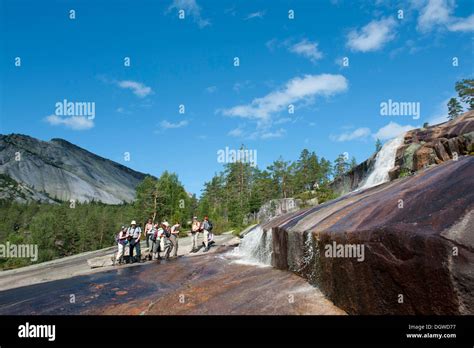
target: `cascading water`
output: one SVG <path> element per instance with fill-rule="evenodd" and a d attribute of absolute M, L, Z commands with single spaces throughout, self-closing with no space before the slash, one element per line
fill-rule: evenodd
<path fill-rule="evenodd" d="M 380 151 L 376 154 L 376 159 L 373 170 L 369 175 L 365 181 L 357 190 L 365 189 L 381 184 L 385 182 L 389 181 L 389 171 L 394 167 L 396 154 L 398 148 L 403 144 L 404 140 L 404 136 L 403 134 L 384 144 Z"/>
<path fill-rule="evenodd" d="M 271 230 L 266 232 L 259 226 L 247 233 L 241 241 L 239 245 L 232 254 L 232 256 L 237 257 L 236 263 L 240 263 L 264 266 L 271 266 L 272 253 L 273 249 L 272 244 L 272 234 Z"/>

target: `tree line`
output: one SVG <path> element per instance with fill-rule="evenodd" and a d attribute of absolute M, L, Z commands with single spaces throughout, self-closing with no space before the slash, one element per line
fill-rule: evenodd
<path fill-rule="evenodd" d="M 280 157 L 264 170 L 243 161 L 237 161 L 225 164 L 223 171 L 219 172 L 209 181 L 205 183 L 202 195 L 199 201 L 198 210 L 199 215 L 208 215 L 213 221 L 218 230 L 240 229 L 245 227 L 248 217 L 256 214 L 262 205 L 273 199 L 290 198 L 302 198 L 306 199 L 317 198 L 320 203 L 336 197 L 329 187 L 330 180 L 337 176 L 342 175 L 356 165 L 355 157 L 349 162 L 347 156 L 343 154 L 339 155 L 333 164 L 323 157 L 319 158 L 314 152 L 304 149 L 296 161 L 287 161 Z M 244 146 L 240 149 L 244 151 Z"/>

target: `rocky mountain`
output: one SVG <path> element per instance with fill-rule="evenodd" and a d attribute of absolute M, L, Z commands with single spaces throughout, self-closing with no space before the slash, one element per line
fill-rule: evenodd
<path fill-rule="evenodd" d="M 48 203 L 56 203 L 56 201 L 52 199 L 45 193 L 39 192 L 28 186 L 24 184 L 17 182 L 7 175 L 3 174 L 0 174 L 0 201 L 14 201 L 20 203 L 25 203 L 33 201 Z"/>
<path fill-rule="evenodd" d="M 118 204 L 131 201 L 135 198 L 135 188 L 146 175 L 122 165 L 94 154 L 62 139 L 52 139 L 48 141 L 42 141 L 29 136 L 16 134 L 0 135 L 0 172 L 2 176 L 0 182 L 0 198 L 11 199 L 21 202 L 32 201 L 51 202 L 59 200 L 66 201 L 73 199 L 79 202 L 90 201 L 94 200 L 109 204 Z"/>

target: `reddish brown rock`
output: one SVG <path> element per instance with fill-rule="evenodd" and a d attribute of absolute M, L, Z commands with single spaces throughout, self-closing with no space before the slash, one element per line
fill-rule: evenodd
<path fill-rule="evenodd" d="M 404 145 L 398 149 L 395 164 L 408 171 L 414 172 L 433 164 L 440 164 L 457 156 L 465 155 L 470 153 L 472 147 L 474 135 L 474 111 L 470 111 L 453 120 L 437 125 L 432 126 L 425 128 L 411 130 L 405 134 Z"/>
<path fill-rule="evenodd" d="M 436 153 L 432 147 L 428 146 L 424 145 L 426 146 L 423 146 L 415 152 L 413 160 L 413 168 L 416 172 L 417 171 L 426 167 L 433 164 L 437 164 L 436 159 Z"/>
<path fill-rule="evenodd" d="M 462 156 L 456 161 L 448 161 L 428 169 L 422 170 L 412 176 L 354 193 L 309 209 L 280 217 L 262 226 L 265 231 L 273 235 L 273 265 L 281 269 L 289 269 L 301 275 L 320 288 L 327 297 L 350 314 L 474 314 L 474 189 L 474 157 Z M 335 242 L 339 245 L 358 245 L 364 247 L 364 261 L 359 261 L 353 257 L 329 257 L 325 254 L 326 246 Z"/>
<path fill-rule="evenodd" d="M 390 180 L 394 180 L 394 179 L 398 178 L 399 174 L 400 174 L 401 170 L 400 166 L 396 165 L 395 167 L 391 169 L 388 173 Z"/>

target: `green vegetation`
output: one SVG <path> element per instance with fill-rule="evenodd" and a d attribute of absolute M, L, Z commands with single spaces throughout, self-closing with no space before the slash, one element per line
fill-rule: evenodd
<path fill-rule="evenodd" d="M 304 192 L 313 191 L 319 202 L 334 198 L 334 195 L 330 189 L 328 184 L 333 175 L 340 175 L 348 170 L 349 166 L 339 167 L 336 172 L 332 173 L 331 163 L 324 158 L 319 158 L 314 152 L 304 149 L 296 162 L 286 161 L 281 157 L 263 170 L 242 161 L 226 164 L 223 171 L 217 174 L 205 185 L 198 209 L 199 216 L 207 214 L 214 223 L 216 231 L 221 231 L 233 229 L 240 230 L 247 225 L 248 216 L 254 216 L 265 202 L 275 199 L 294 197 Z"/>
<path fill-rule="evenodd" d="M 115 233 L 119 230 L 121 225 L 130 222 L 134 217 L 134 206 L 126 204 L 122 205 L 110 205 L 94 202 L 83 204 L 77 204 L 73 207 L 67 202 L 60 204 L 43 204 L 35 203 L 23 204 L 3 201 L 0 205 L 0 240 L 3 244 L 7 241 L 14 244 L 38 244 L 38 262 L 41 262 L 82 252 L 95 250 L 113 245 Z M 13 268 L 30 264 L 30 259 L 11 258 L 11 259 L 0 259 L 0 269 Z"/>
<path fill-rule="evenodd" d="M 402 168 L 399 173 L 398 178 L 401 178 L 410 176 L 411 174 L 410 170 L 406 168 Z"/>
<path fill-rule="evenodd" d="M 184 187 L 179 180 L 176 174 L 165 171 L 158 179 L 148 176 L 136 187 L 136 200 L 134 203 L 136 220 L 141 221 L 145 221 L 150 217 L 154 222 L 158 222 L 166 220 L 171 223 L 180 222 L 184 227 L 190 221 L 197 208 L 197 199 L 195 195 L 190 195 L 185 191 Z"/>
<path fill-rule="evenodd" d="M 448 102 L 448 118 L 451 120 L 459 116 L 463 112 L 463 108 L 460 101 L 467 105 L 467 111 L 474 110 L 474 79 L 464 79 L 455 83 L 455 89 L 458 94 L 459 101 L 457 98 L 451 98 Z"/>
<path fill-rule="evenodd" d="M 448 117 L 451 121 L 452 120 L 461 114 L 463 109 L 459 101 L 455 98 L 451 98 L 448 102 L 447 107 L 448 105 Z"/>

